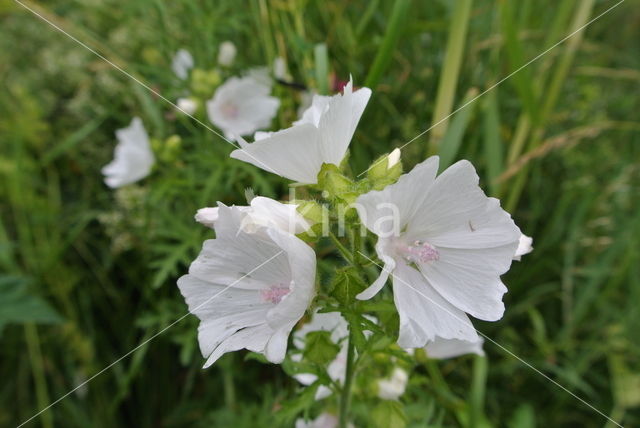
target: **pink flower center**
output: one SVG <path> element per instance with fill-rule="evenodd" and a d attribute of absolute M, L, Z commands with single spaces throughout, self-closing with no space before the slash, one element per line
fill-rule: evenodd
<path fill-rule="evenodd" d="M 398 251 L 409 263 L 425 263 L 439 260 L 439 253 L 435 247 L 428 243 L 417 240 L 411 245 L 398 245 Z"/>
<path fill-rule="evenodd" d="M 262 298 L 265 302 L 270 302 L 273 304 L 277 304 L 281 301 L 283 297 L 287 295 L 290 291 L 289 287 L 280 284 L 278 285 L 269 287 L 268 289 L 261 290 L 261 294 Z"/>
<path fill-rule="evenodd" d="M 221 110 L 223 115 L 228 119 L 234 119 L 238 117 L 238 115 L 239 111 L 237 106 L 229 102 L 227 102 L 221 106 Z"/>

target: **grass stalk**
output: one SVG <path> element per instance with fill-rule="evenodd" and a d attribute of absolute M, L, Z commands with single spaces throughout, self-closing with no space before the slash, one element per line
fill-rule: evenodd
<path fill-rule="evenodd" d="M 448 40 L 445 53 L 445 61 L 441 72 L 432 121 L 433 124 L 437 123 L 450 114 L 454 103 L 455 95 L 460 73 L 461 64 L 464 51 L 469 19 L 472 5 L 472 0 L 458 0 L 455 7 L 450 23 Z M 438 152 L 438 145 L 445 134 L 447 129 L 448 121 L 444 120 L 431 130 L 430 141 L 428 149 L 428 154 L 434 154 Z"/>

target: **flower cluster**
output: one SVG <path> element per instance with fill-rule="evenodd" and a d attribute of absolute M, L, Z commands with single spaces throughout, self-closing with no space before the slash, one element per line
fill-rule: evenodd
<path fill-rule="evenodd" d="M 272 79 L 265 70 L 254 70 L 218 85 L 214 77 L 207 82 L 193 70 L 195 62 L 188 52 L 181 49 L 173 60 L 173 70 L 180 79 L 198 81 L 193 93 L 202 93 L 202 87 L 214 88 L 213 97 L 204 104 L 210 121 L 241 146 L 229 156 L 293 181 L 291 189 L 305 188 L 305 199 L 292 198 L 286 204 L 266 197 L 252 197 L 247 206 L 202 207 L 195 215 L 196 221 L 215 231 L 215 238 L 207 240 L 186 274 L 177 283 L 191 313 L 199 317 L 198 340 L 207 368 L 226 353 L 243 349 L 261 354 L 271 363 L 290 362 L 286 370 L 311 391 L 315 400 L 341 395 L 347 407 L 354 367 L 373 348 L 388 351 L 383 358 L 374 358 L 358 369 L 369 378 L 354 387 L 380 400 L 399 400 L 408 386 L 411 361 L 418 352 L 431 358 L 450 358 L 466 354 L 484 355 L 482 343 L 469 317 L 490 321 L 500 320 L 505 308 L 501 297 L 508 291 L 501 279 L 513 262 L 532 250 L 531 238 L 524 236 L 497 199 L 487 197 L 479 186 L 479 178 L 471 163 L 463 159 L 438 174 L 439 158 L 431 156 L 404 175 L 399 148 L 375 161 L 361 180 L 349 176 L 346 161 L 349 147 L 372 93 L 369 88 L 355 88 L 351 80 L 344 85 L 342 92 L 331 96 L 316 95 L 289 128 L 266 133 L 281 102 L 271 95 Z M 118 131 L 115 160 L 103 169 L 108 186 L 118 187 L 146 177 L 155 160 L 142 120 L 135 118 L 130 127 Z M 317 272 L 316 248 L 331 242 L 347 263 L 327 278 Z M 237 50 L 227 41 L 220 48 L 218 59 L 221 68 L 230 66 Z M 181 97 L 177 104 L 186 114 L 194 113 L 200 104 Z M 276 61 L 276 79 L 286 75 L 286 66 Z M 316 421 L 338 421 L 331 411 L 323 413 Z M 361 303 L 376 298 L 378 306 Z M 253 143 L 242 137 L 253 134 Z M 312 426 L 301 420 L 296 426 Z M 393 289 L 384 290 L 389 281 Z"/>

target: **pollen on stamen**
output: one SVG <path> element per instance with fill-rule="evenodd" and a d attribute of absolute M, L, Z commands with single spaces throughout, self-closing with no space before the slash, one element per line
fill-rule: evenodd
<path fill-rule="evenodd" d="M 272 286 L 267 289 L 261 290 L 261 294 L 262 298 L 265 302 L 269 302 L 273 304 L 278 304 L 282 299 L 285 296 L 290 292 L 290 289 L 287 287 L 279 285 L 280 286 Z"/>
<path fill-rule="evenodd" d="M 399 247 L 399 250 L 404 258 L 411 263 L 425 263 L 439 260 L 439 253 L 435 247 L 428 243 L 416 240 L 412 245 Z"/>

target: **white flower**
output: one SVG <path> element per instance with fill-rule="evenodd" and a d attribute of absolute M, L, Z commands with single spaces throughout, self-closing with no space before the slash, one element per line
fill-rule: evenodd
<path fill-rule="evenodd" d="M 424 348 L 425 351 L 428 357 L 438 359 L 445 359 L 452 358 L 467 354 L 476 354 L 480 356 L 484 356 L 483 345 L 484 341 L 481 336 L 475 341 L 466 341 L 455 339 L 443 339 L 438 337 L 433 341 L 428 343 Z"/>
<path fill-rule="evenodd" d="M 236 208 L 245 214 L 242 221 L 242 230 L 249 232 L 253 231 L 258 227 L 267 227 L 276 228 L 294 235 L 302 233 L 309 229 L 311 225 L 297 210 L 297 204 L 285 204 L 266 197 L 254 197 L 251 201 L 250 206 L 238 206 Z M 195 216 L 196 221 L 208 227 L 213 228 L 219 217 L 219 207 L 207 207 L 198 210 Z"/>
<path fill-rule="evenodd" d="M 183 80 L 187 78 L 190 70 L 194 67 L 194 60 L 190 52 L 184 49 L 179 49 L 174 56 L 172 62 L 172 69 L 177 76 Z"/>
<path fill-rule="evenodd" d="M 223 66 L 229 66 L 233 64 L 237 51 L 236 47 L 233 42 L 229 41 L 225 41 L 220 44 L 218 53 L 218 57 L 217 59 L 219 64 Z"/>
<path fill-rule="evenodd" d="M 114 159 L 108 164 L 102 168 L 102 172 L 105 177 L 105 183 L 112 188 L 117 188 L 140 180 L 147 176 L 150 172 L 155 160 L 149 141 L 148 135 L 140 118 L 135 117 L 129 126 L 116 131 L 116 135 L 118 142 L 114 152 Z"/>
<path fill-rule="evenodd" d="M 371 90 L 364 87 L 352 93 L 352 83 L 350 82 L 344 87 L 344 93 L 335 95 L 331 97 L 315 96 L 312 104 L 303 115 L 302 119 L 294 123 L 292 127 L 274 133 L 267 138 L 261 139 L 250 144 L 239 138 L 241 149 L 232 151 L 231 157 L 247 162 L 289 179 L 306 184 L 317 183 L 317 176 L 323 163 L 339 165 L 344 157 L 357 125 L 371 94 Z"/>
<path fill-rule="evenodd" d="M 314 295 L 316 258 L 313 250 L 299 238 L 275 228 L 261 227 L 251 234 L 240 228 L 245 214 L 239 208 L 220 205 L 218 218 L 215 222 L 216 239 L 205 241 L 202 251 L 189 268 L 189 273 L 178 280 L 178 286 L 192 312 L 201 320 L 198 337 L 201 351 L 207 360 L 204 367 L 211 366 L 222 354 L 243 348 L 264 354 L 267 359 L 274 363 L 282 362 L 286 353 L 288 337 L 293 327 L 303 315 Z"/>
<path fill-rule="evenodd" d="M 250 134 L 261 128 L 268 127 L 275 116 L 280 103 L 278 99 L 269 95 L 271 89 L 270 85 L 251 76 L 241 77 L 233 77 L 229 79 L 217 89 L 213 97 L 206 104 L 208 116 L 211 122 L 222 130 L 227 138 L 231 139 Z"/>
<path fill-rule="evenodd" d="M 303 419 L 297 419 L 295 424 L 295 428 L 337 428 L 339 420 L 335 415 L 326 412 L 319 415 L 315 420 L 307 422 Z M 349 428 L 353 428 L 353 426 L 350 422 L 348 425 Z"/>
<path fill-rule="evenodd" d="M 476 341 L 478 336 L 465 312 L 481 320 L 494 321 L 502 317 L 504 310 L 502 296 L 507 290 L 500 278 L 509 268 L 520 239 L 521 232 L 495 198 L 487 198 L 478 185 L 479 179 L 472 165 L 467 161 L 457 162 L 437 177 L 438 158 L 434 156 L 416 166 L 411 172 L 400 177 L 398 182 L 380 191 L 373 191 L 359 197 L 356 206 L 363 224 L 378 236 L 376 251 L 385 266 L 379 278 L 366 290 L 356 297 L 360 299 L 371 299 L 384 285 L 392 272 L 394 297 L 400 318 L 399 345 L 405 348 L 422 347 L 436 338 Z"/>
<path fill-rule="evenodd" d="M 193 98 L 184 97 L 178 99 L 176 104 L 178 108 L 181 112 L 189 115 L 193 115 L 196 111 L 198 106 L 197 102 Z"/>
<path fill-rule="evenodd" d="M 532 243 L 533 239 L 530 237 L 523 234 L 519 238 L 519 243 L 514 256 L 513 259 L 520 262 L 522 256 L 527 254 L 533 251 Z"/>
<path fill-rule="evenodd" d="M 304 325 L 293 334 L 293 343 L 295 347 L 301 350 L 305 348 L 305 342 L 307 334 L 316 331 L 327 331 L 331 333 L 331 341 L 342 346 L 336 357 L 327 367 L 327 373 L 331 379 L 341 384 L 344 380 L 346 374 L 347 352 L 347 344 L 345 340 L 348 335 L 348 324 L 339 312 L 320 313 L 315 312 L 310 322 Z M 317 379 L 317 375 L 305 373 L 301 373 L 294 376 L 294 378 L 304 385 L 312 385 Z M 331 389 L 324 385 L 320 385 L 316 392 L 315 398 L 319 400 L 328 397 L 331 393 Z M 301 358 L 301 354 L 295 354 L 292 358 L 299 361 Z"/>
<path fill-rule="evenodd" d="M 382 379 L 378 380 L 377 384 L 378 386 L 378 397 L 387 400 L 397 400 L 405 391 L 408 380 L 408 373 L 404 370 L 398 367 L 393 369 L 390 378 Z"/>

